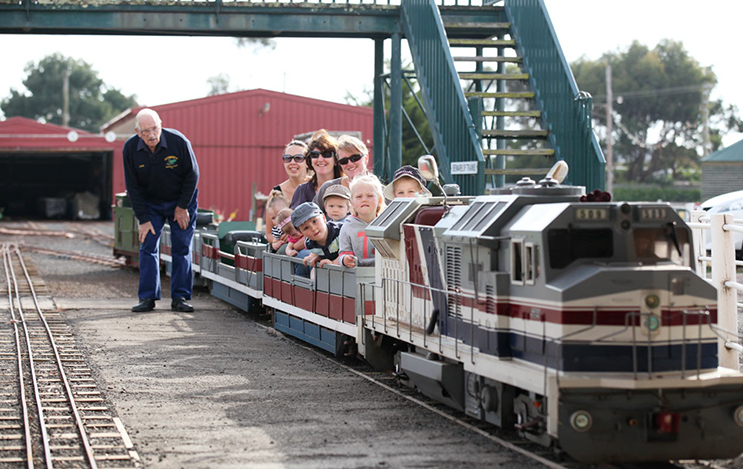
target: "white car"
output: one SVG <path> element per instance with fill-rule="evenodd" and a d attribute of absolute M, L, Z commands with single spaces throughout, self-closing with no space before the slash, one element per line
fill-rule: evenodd
<path fill-rule="evenodd" d="M 708 212 L 709 215 L 719 213 L 724 214 L 728 213 L 732 214 L 735 219 L 743 220 L 743 191 L 735 191 L 711 198 L 701 204 L 700 208 Z M 743 259 L 743 233 L 734 232 L 736 259 Z M 711 249 L 709 238 L 707 244 L 707 250 Z"/>

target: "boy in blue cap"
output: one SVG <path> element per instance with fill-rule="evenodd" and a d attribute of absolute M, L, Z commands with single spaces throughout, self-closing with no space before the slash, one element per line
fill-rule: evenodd
<path fill-rule="evenodd" d="M 305 237 L 305 248 L 311 252 L 303 261 L 306 266 L 317 267 L 332 263 L 337 264 L 336 260 L 339 255 L 339 241 L 338 237 L 342 224 L 332 221 L 327 221 L 325 216 L 321 209 L 313 202 L 305 202 L 294 209 L 291 217 L 292 223 Z"/>

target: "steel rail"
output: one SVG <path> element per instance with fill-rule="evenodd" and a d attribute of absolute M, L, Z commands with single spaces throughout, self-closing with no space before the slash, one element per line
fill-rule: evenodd
<path fill-rule="evenodd" d="M 22 354 L 21 350 L 22 346 L 19 333 L 18 323 L 13 306 L 13 287 L 9 273 L 11 260 L 9 246 L 6 244 L 1 244 L 0 251 L 2 252 L 3 264 L 6 280 L 8 296 L 9 310 L 14 330 L 14 334 L 19 377 L 19 390 L 23 420 L 23 424 L 25 440 L 26 460 L 28 469 L 33 469 L 34 465 L 33 460 L 33 449 L 30 422 L 28 411 L 28 405 L 26 395 L 23 369 Z"/>
<path fill-rule="evenodd" d="M 12 250 L 17 252 L 17 246 L 13 245 L 7 246 L 8 254 L 8 263 L 9 267 L 8 274 L 12 279 L 18 310 L 20 321 L 22 325 L 26 343 L 26 353 L 28 357 L 29 370 L 32 382 L 39 423 L 39 427 L 42 435 L 42 443 L 44 451 L 44 458 L 46 463 L 46 467 L 51 468 L 53 467 L 51 452 L 49 442 L 50 438 L 44 417 L 44 413 L 34 361 L 33 353 L 29 331 L 21 301 L 20 290 L 17 277 L 12 262 Z M 30 466 L 33 467 L 33 461 Z M 31 444 L 30 440 L 27 444 Z"/>
<path fill-rule="evenodd" d="M 36 311 L 39 316 L 40 320 L 43 324 L 52 349 L 54 354 L 55 361 L 60 374 L 71 409 L 73 415 L 76 423 L 77 429 L 82 441 L 89 464 L 92 469 L 97 469 L 97 464 L 93 450 L 75 401 L 72 390 L 70 385 L 56 344 L 53 335 L 39 304 L 35 289 L 22 255 L 17 245 L 14 250 L 23 269 L 24 276 L 27 280 Z M 53 467 L 50 458 L 48 466 L 49 468 Z"/>

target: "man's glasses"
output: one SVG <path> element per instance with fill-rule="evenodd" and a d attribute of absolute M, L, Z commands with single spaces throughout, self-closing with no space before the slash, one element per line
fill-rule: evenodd
<path fill-rule="evenodd" d="M 290 163 L 293 159 L 296 163 L 300 163 L 305 160 L 305 156 L 304 154 L 300 154 L 292 155 L 286 154 L 282 156 L 282 158 L 284 163 Z"/>
<path fill-rule="evenodd" d="M 140 129 L 140 131 L 141 133 L 146 135 L 150 134 L 154 134 L 153 135 L 157 133 L 159 129 L 159 126 L 156 127 L 147 129 Z"/>
<path fill-rule="evenodd" d="M 361 154 L 354 154 L 349 157 L 345 157 L 338 160 L 339 164 L 341 165 L 345 165 L 349 163 L 349 161 L 354 163 L 357 162 L 362 159 L 365 155 Z"/>
<path fill-rule="evenodd" d="M 320 157 L 321 156 L 326 159 L 330 159 L 334 157 L 335 156 L 335 152 L 331 151 L 319 152 L 321 151 L 314 150 L 310 152 L 310 156 L 312 159 L 316 159 Z"/>

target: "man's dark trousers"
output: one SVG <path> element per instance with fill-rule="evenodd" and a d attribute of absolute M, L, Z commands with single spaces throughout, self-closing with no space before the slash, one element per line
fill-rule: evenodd
<path fill-rule="evenodd" d="M 182 298 L 188 300 L 192 298 L 193 279 L 192 268 L 192 240 L 196 224 L 197 200 L 197 190 L 188 208 L 190 218 L 188 227 L 183 231 L 174 218 L 174 213 L 177 202 L 153 204 L 148 203 L 148 217 L 156 234 L 148 233 L 144 242 L 140 246 L 139 256 L 140 278 L 138 295 L 140 299 L 161 299 L 161 289 L 159 259 L 159 241 L 165 221 L 169 223 L 171 230 L 171 240 L 172 246 L 171 299 L 178 299 Z"/>

